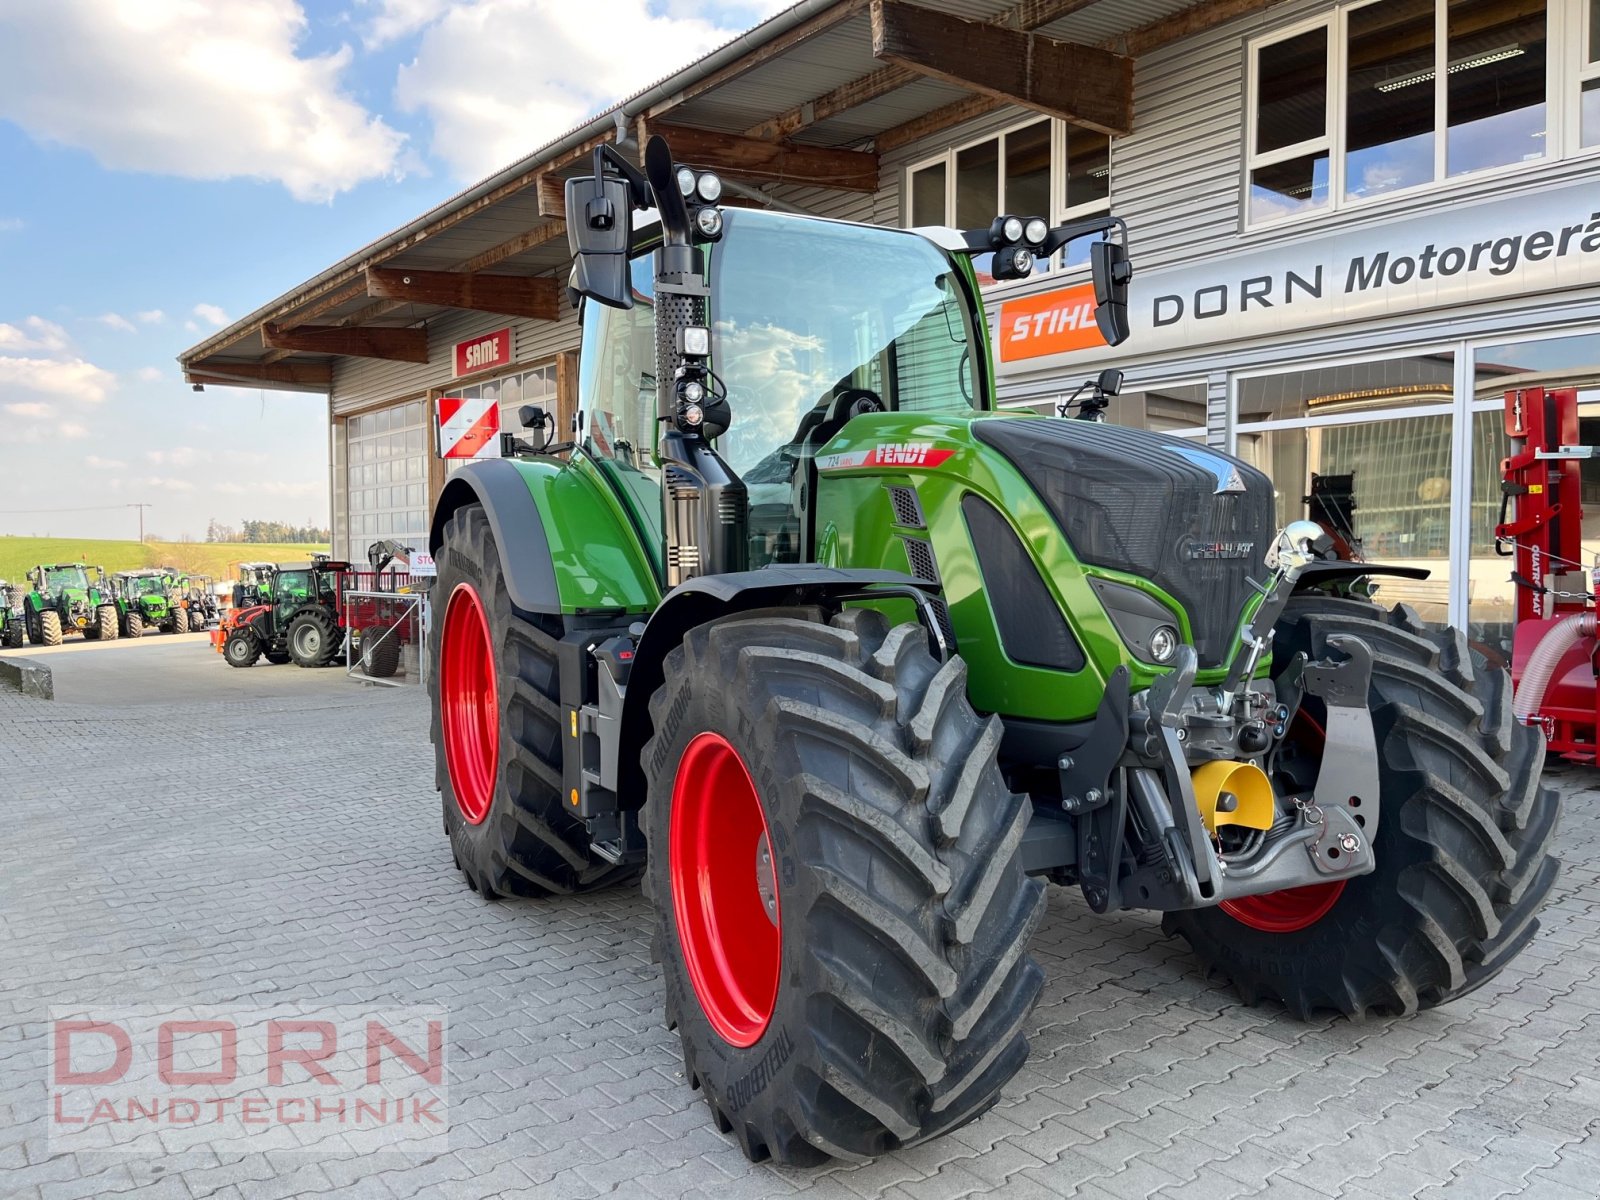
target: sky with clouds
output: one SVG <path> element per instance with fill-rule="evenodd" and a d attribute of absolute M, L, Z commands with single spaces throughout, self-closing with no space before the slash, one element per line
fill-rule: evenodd
<path fill-rule="evenodd" d="M 196 394 L 180 381 L 177 353 L 463 188 L 787 6 L 785 0 L 0 0 L 0 533 L 134 538 L 138 514 L 124 505 L 147 502 L 146 529 L 163 537 L 202 536 L 210 519 L 233 525 L 249 517 L 325 525 L 329 505 L 324 397 L 214 386 Z"/>

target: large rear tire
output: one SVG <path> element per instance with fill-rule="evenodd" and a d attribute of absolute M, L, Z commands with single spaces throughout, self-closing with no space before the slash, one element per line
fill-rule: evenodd
<path fill-rule="evenodd" d="M 1559 796 L 1539 782 L 1545 745 L 1537 730 L 1514 722 L 1510 678 L 1469 648 L 1461 632 L 1429 625 L 1403 605 L 1387 612 L 1372 603 L 1312 594 L 1294 599 L 1276 629 L 1274 648 L 1279 669 L 1296 652 L 1324 658 L 1330 634 L 1359 636 L 1374 652 L 1370 699 L 1378 750 L 1381 822 L 1374 843 L 1376 871 L 1339 885 L 1325 885 L 1238 902 L 1230 908 L 1169 913 L 1163 928 L 1187 939 L 1207 969 L 1231 980 L 1245 1002 L 1279 999 L 1299 1018 L 1328 1008 L 1352 1016 L 1408 1013 L 1447 1002 L 1487 982 L 1527 945 L 1559 868 L 1550 851 L 1559 816 Z"/>
<path fill-rule="evenodd" d="M 635 878 L 637 868 L 614 866 L 592 852 L 587 826 L 563 806 L 563 739 L 556 644 L 562 628 L 559 616 L 525 620 L 512 607 L 497 546 L 481 505 L 468 505 L 456 511 L 446 523 L 432 593 L 439 607 L 429 641 L 434 667 L 429 676 L 437 787 L 441 793 L 444 825 L 455 861 L 469 886 L 491 901 L 506 895 L 568 894 L 591 891 Z"/>
<path fill-rule="evenodd" d="M 328 666 L 338 654 L 341 640 L 338 626 L 331 614 L 321 608 L 308 608 L 292 617 L 286 633 L 286 646 L 291 659 L 300 667 L 311 668 Z"/>
<path fill-rule="evenodd" d="M 656 908 L 655 946 L 664 968 L 667 1020 L 680 1034 L 689 1080 L 704 1091 L 717 1126 L 733 1133 L 748 1157 L 797 1164 L 876 1156 L 956 1128 L 985 1112 L 1028 1055 L 1023 1029 L 1043 981 L 1025 946 L 1044 909 L 1043 885 L 1023 875 L 1018 851 L 1032 805 L 1006 788 L 995 761 L 1001 724 L 975 715 L 966 698 L 964 662 L 936 663 L 915 623 L 891 628 L 879 613 L 853 610 L 823 624 L 812 611 L 788 609 L 729 617 L 694 629 L 666 659 L 666 682 L 650 702 L 655 733 L 641 755 L 648 781 L 649 892 Z"/>

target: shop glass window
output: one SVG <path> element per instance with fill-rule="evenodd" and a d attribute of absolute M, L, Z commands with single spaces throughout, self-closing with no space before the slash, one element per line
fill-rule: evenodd
<path fill-rule="evenodd" d="M 1547 131 L 1547 79 L 1545 14 L 1528 12 L 1528 6 L 1507 4 L 1505 0 L 1451 0 L 1447 12 L 1448 34 L 1446 87 L 1448 120 L 1447 169 L 1451 176 L 1544 157 Z"/>
<path fill-rule="evenodd" d="M 1600 0 L 1583 0 L 1582 27 L 1577 74 L 1579 82 L 1579 108 L 1578 119 L 1580 143 L 1584 148 L 1600 144 Z"/>
<path fill-rule="evenodd" d="M 389 485 L 408 479 L 425 480 L 426 470 L 424 408 L 421 401 L 414 401 L 350 418 L 345 424 L 346 444 L 342 473 L 346 483 L 347 507 L 344 517 L 345 539 L 335 550 L 345 556 L 362 557 L 367 542 L 378 536 L 393 536 L 411 545 L 422 545 L 427 533 L 425 484 L 417 484 L 415 497 L 409 488 Z"/>
<path fill-rule="evenodd" d="M 1488 654 L 1509 663 L 1515 601 L 1514 587 L 1510 578 L 1512 559 L 1496 555 L 1492 533 L 1499 519 L 1501 461 L 1510 451 L 1504 427 L 1504 394 L 1509 390 L 1526 387 L 1577 388 L 1579 395 L 1579 442 L 1588 445 L 1600 444 L 1600 332 L 1481 346 L 1474 351 L 1473 429 L 1467 609 L 1469 638 Z M 1573 568 L 1586 570 L 1600 561 L 1600 461 L 1580 461 L 1583 560 Z"/>
<path fill-rule="evenodd" d="M 1413 605 L 1426 619 L 1444 622 L 1449 608 L 1454 355 L 1443 353 L 1303 370 L 1237 381 L 1237 453 L 1273 479 L 1278 524 L 1304 518 L 1318 522 L 1346 549 L 1370 559 L 1425 567 L 1431 573 L 1426 581 L 1387 579 L 1377 584 L 1379 600 L 1387 606 L 1401 601 Z"/>
<path fill-rule="evenodd" d="M 1322 26 L 1254 48 L 1254 129 L 1249 176 L 1248 210 L 1251 221 L 1263 221 L 1327 206 L 1329 195 L 1330 140 L 1328 125 L 1328 75 L 1329 26 Z"/>
<path fill-rule="evenodd" d="M 1520 0 L 1371 0 L 1342 6 L 1315 25 L 1254 43 L 1250 53 L 1251 136 L 1245 198 L 1247 220 L 1253 224 L 1374 199 L 1472 173 L 1541 160 L 1551 154 L 1548 96 L 1554 65 L 1547 54 L 1547 5 Z M 1596 0 L 1584 0 L 1585 41 L 1567 59 L 1578 60 L 1583 145 L 1600 141 L 1600 89 L 1600 63 L 1594 60 Z"/>
<path fill-rule="evenodd" d="M 1104 134 L 1048 119 L 1037 119 L 975 144 L 957 147 L 908 171 L 908 221 L 911 226 L 951 226 L 964 229 L 986 227 L 999 213 L 1045 216 L 1052 224 L 1109 211 L 1111 184 L 1110 139 Z M 1063 250 L 1059 262 L 1069 267 L 1087 264 L 1090 238 L 1076 240 Z M 988 255 L 974 259 L 982 283 L 993 282 L 986 277 Z M 1044 272 L 1057 264 L 1042 261 L 1037 269 Z"/>

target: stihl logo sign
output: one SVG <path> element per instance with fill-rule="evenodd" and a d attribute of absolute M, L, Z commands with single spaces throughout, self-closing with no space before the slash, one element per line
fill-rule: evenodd
<path fill-rule="evenodd" d="M 1093 282 L 1006 301 L 1001 305 L 999 320 L 1000 360 L 1009 362 L 1104 346 L 1106 342 L 1096 323 Z"/>
<path fill-rule="evenodd" d="M 483 336 L 457 343 L 454 348 L 454 376 L 459 377 L 510 364 L 512 360 L 512 346 L 511 329 L 505 328 Z"/>
<path fill-rule="evenodd" d="M 494 398 L 467 398 L 445 395 L 438 400 L 438 447 L 440 456 L 447 459 L 467 459 L 499 457 L 499 439 L 500 425 L 498 404 Z"/>

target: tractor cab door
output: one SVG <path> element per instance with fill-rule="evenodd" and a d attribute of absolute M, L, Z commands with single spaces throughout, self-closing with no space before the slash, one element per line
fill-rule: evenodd
<path fill-rule="evenodd" d="M 656 421 L 656 404 L 653 255 L 647 254 L 630 262 L 634 303 L 631 309 L 618 309 L 590 301 L 584 303 L 582 349 L 579 374 L 579 428 L 576 439 L 618 493 L 642 535 L 642 542 L 656 558 L 657 571 L 661 571 L 662 520 L 661 472 L 655 461 L 660 432 Z"/>
<path fill-rule="evenodd" d="M 295 612 L 314 598 L 312 572 L 304 570 L 279 571 L 273 591 L 273 614 L 276 627 L 282 630 Z"/>

